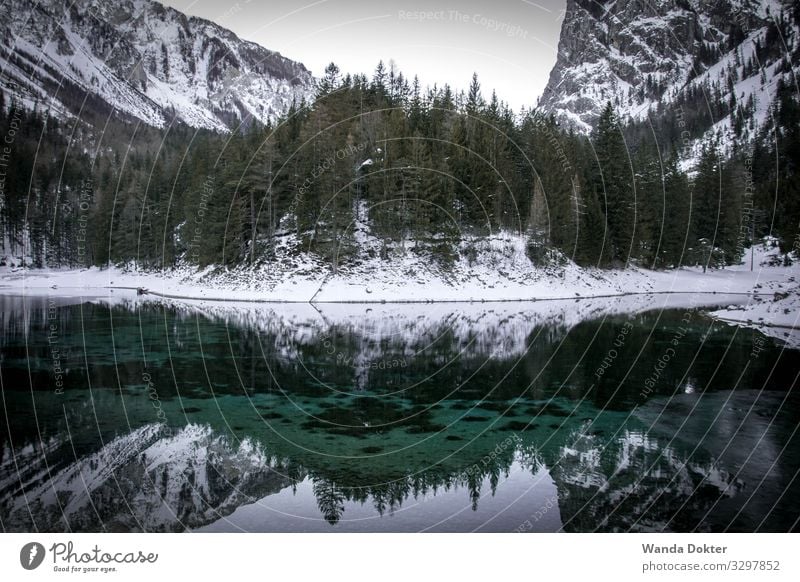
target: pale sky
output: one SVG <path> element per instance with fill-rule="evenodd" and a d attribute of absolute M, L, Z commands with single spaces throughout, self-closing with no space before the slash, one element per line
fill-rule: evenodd
<path fill-rule="evenodd" d="M 227 2 L 216 0 L 168 0 L 164 2 L 188 14 L 204 17 L 232 30 L 238 35 L 304 64 L 316 76 L 321 76 L 326 65 L 333 60 L 344 73 L 366 72 L 370 77 L 380 58 L 387 64 L 391 58 L 410 81 L 416 73 L 424 85 L 449 83 L 456 91 L 467 88 L 473 72 L 478 72 L 484 95 L 488 99 L 493 89 L 516 110 L 523 106 L 532 107 L 542 93 L 555 60 L 565 0 L 498 0 L 491 2 L 444 0 L 373 1 L 339 0 L 242 0 Z"/>

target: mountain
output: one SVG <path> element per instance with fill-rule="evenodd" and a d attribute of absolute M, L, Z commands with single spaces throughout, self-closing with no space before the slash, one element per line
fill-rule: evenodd
<path fill-rule="evenodd" d="M 753 136 L 768 121 L 781 79 L 794 84 L 793 75 L 798 72 L 798 8 L 788 1 L 768 0 L 653 0 L 567 0 L 557 60 L 538 106 L 545 112 L 554 114 L 561 124 L 582 133 L 591 132 L 604 105 L 610 100 L 623 119 L 637 121 L 670 119 L 670 124 L 681 131 L 687 128 L 693 139 L 717 134 L 724 143 Z"/>
<path fill-rule="evenodd" d="M 0 132 L 15 136 L 14 150 L 4 155 L 0 199 L 0 267 L 129 266 L 146 269 L 211 268 L 203 285 L 235 279 L 236 289 L 272 291 L 289 282 L 293 298 L 357 297 L 415 297 L 452 299 L 452 290 L 477 300 L 494 287 L 510 298 L 526 297 L 554 268 L 568 276 L 572 293 L 587 290 L 584 267 L 738 266 L 746 246 L 766 236 L 786 253 L 796 247 L 800 217 L 796 161 L 800 156 L 800 104 L 793 89 L 800 11 L 782 4 L 658 2 L 651 8 L 626 0 L 595 6 L 584 0 L 570 0 L 552 85 L 541 106 L 562 121 L 534 110 L 517 115 L 495 96 L 487 101 L 476 74 L 465 96 L 446 85 L 423 90 L 411 77 L 379 63 L 372 76 L 344 74 L 333 64 L 318 83 L 314 104 L 273 131 L 255 123 L 232 135 L 210 131 L 194 140 L 186 123 L 165 132 L 174 117 L 194 126 L 226 130 L 242 118 L 272 119 L 315 85 L 307 71 L 208 22 L 190 18 L 146 0 L 82 0 L 62 14 L 51 0 L 35 7 L 30 0 L 11 0 L 5 32 L 6 88 L 0 95 Z M 58 108 L 88 120 L 89 129 L 77 131 L 46 113 Z M 151 124 L 103 123 L 113 107 L 125 117 Z M 604 114 L 591 141 L 584 139 L 602 107 Z M 619 124 L 613 107 L 633 124 Z"/>
<path fill-rule="evenodd" d="M 256 119 L 262 122 L 272 121 L 287 111 L 292 102 L 312 95 L 316 83 L 310 72 L 301 64 L 251 42 L 245 41 L 213 22 L 189 16 L 150 0 L 82 0 L 66 3 L 55 0 L 8 0 L 2 4 L 2 42 L 0 46 L 0 89 L 29 108 L 36 104 L 59 116 L 82 116 L 115 111 L 124 118 L 139 120 L 156 127 L 165 127 L 175 118 L 193 127 L 227 131 L 230 124 Z"/>

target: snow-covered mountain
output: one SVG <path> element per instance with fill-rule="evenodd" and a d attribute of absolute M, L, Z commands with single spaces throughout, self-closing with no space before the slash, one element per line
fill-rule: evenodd
<path fill-rule="evenodd" d="M 734 131 L 737 138 L 746 138 L 767 122 L 780 78 L 793 84 L 793 74 L 797 72 L 798 33 L 794 3 L 788 0 L 567 0 L 557 60 L 539 105 L 542 110 L 554 114 L 563 124 L 583 133 L 590 132 L 604 105 L 610 100 L 623 118 L 638 120 L 671 117 L 680 131 L 688 127 L 692 138 L 707 137 L 711 132 L 725 140 L 726 135 Z"/>
<path fill-rule="evenodd" d="M 255 118 L 265 123 L 284 113 L 293 102 L 312 95 L 315 80 L 303 65 L 241 38 L 210 21 L 188 16 L 150 0 L 78 0 L 66 3 L 55 0 L 6 0 L 0 7 L 2 38 L 0 45 L 0 88 L 30 108 L 36 104 L 60 116 L 115 112 L 161 128 L 176 118 L 194 127 L 226 131 L 230 124 Z"/>

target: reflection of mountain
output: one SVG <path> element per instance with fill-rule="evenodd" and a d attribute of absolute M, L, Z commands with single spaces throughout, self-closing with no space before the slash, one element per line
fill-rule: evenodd
<path fill-rule="evenodd" d="M 674 449 L 638 431 L 625 431 L 610 445 L 604 445 L 595 437 L 585 437 L 577 440 L 574 445 L 563 450 L 564 460 L 554 469 L 554 477 L 558 483 L 563 513 L 569 516 L 563 527 L 568 531 L 652 531 L 684 529 L 668 522 L 676 517 L 682 517 L 690 529 L 698 525 L 706 510 L 719 498 L 736 494 L 740 486 L 732 478 L 731 474 L 710 461 L 700 462 L 689 460 Z M 702 491 L 696 491 L 698 484 L 703 484 Z"/>
<path fill-rule="evenodd" d="M 246 529 L 290 529 L 310 519 L 346 528 L 420 529 L 448 518 L 450 498 L 456 515 L 448 522 L 453 529 L 477 528 L 497 498 L 512 506 L 486 527 L 494 531 L 514 529 L 557 495 L 557 509 L 532 529 L 594 530 L 723 529 L 736 516 L 732 530 L 786 530 L 799 512 L 787 503 L 799 493 L 791 479 L 800 464 L 792 434 L 800 407 L 777 405 L 796 378 L 800 362 L 768 343 L 755 359 L 749 357 L 756 334 L 713 323 L 695 311 L 686 327 L 683 310 L 630 314 L 637 304 L 598 301 L 484 306 L 473 305 L 305 306 L 203 307 L 204 312 L 147 302 L 107 306 L 101 302 L 50 306 L 46 298 L 24 304 L 2 303 L 2 411 L 7 423 L 0 431 L 0 520 L 9 530 L 118 530 L 234 529 L 246 513 Z M 49 325 L 56 320 L 66 387 L 63 394 L 54 392 Z M 680 343 L 652 392 L 642 397 L 642 387 L 680 328 Z M 616 353 L 600 378 L 595 376 L 613 345 Z M 154 398 L 170 428 L 158 427 Z M 293 519 L 299 502 L 312 514 Z M 420 499 L 428 499 L 425 510 L 408 511 Z M 741 389 L 756 386 L 774 390 L 761 394 Z"/>
<path fill-rule="evenodd" d="M 781 460 L 780 442 L 792 417 L 780 411 L 782 394 L 756 400 L 753 392 L 732 396 L 728 408 L 719 406 L 723 396 L 694 406 L 692 425 L 686 432 L 693 444 L 663 434 L 681 420 L 666 402 L 657 402 L 642 408 L 635 419 L 624 422 L 622 414 L 601 415 L 593 422 L 567 422 L 562 430 L 476 431 L 473 443 L 434 444 L 419 440 L 411 451 L 403 452 L 407 436 L 401 428 L 382 434 L 385 455 L 331 458 L 312 450 L 320 445 L 313 431 L 289 447 L 282 438 L 265 443 L 249 437 L 238 442 L 210 426 L 191 424 L 174 431 L 152 423 L 110 441 L 103 447 L 64 465 L 52 462 L 71 445 L 51 439 L 47 452 L 49 470 L 43 454 L 28 447 L 3 451 L 0 467 L 0 504 L 6 530 L 43 530 L 175 531 L 216 523 L 216 529 L 238 529 L 236 509 L 245 505 L 258 514 L 257 527 L 268 530 L 278 512 L 291 525 L 291 511 L 269 501 L 278 493 L 309 478 L 318 519 L 335 525 L 358 507 L 369 508 L 375 517 L 394 513 L 418 499 L 456 494 L 463 508 L 474 510 L 505 488 L 511 473 L 524 473 L 524 490 L 531 490 L 543 479 L 554 482 L 561 522 L 566 531 L 619 531 L 756 530 L 783 530 L 789 528 L 799 512 L 792 504 L 798 492 L 790 477 L 799 466 L 795 457 L 775 475 L 769 469 Z M 693 433 L 720 413 L 722 424 L 736 426 L 742 421 L 741 411 L 750 409 L 755 416 L 749 427 L 727 443 L 730 453 L 712 438 L 707 447 Z M 522 509 L 512 520 L 494 524 L 498 529 L 518 527 L 528 516 Z M 419 530 L 436 523 L 417 516 L 413 525 Z M 341 435 L 339 444 L 356 453 L 354 442 Z M 647 432 L 651 419 L 658 414 L 666 420 Z M 364 528 L 382 529 L 387 523 L 366 522 Z M 398 528 L 409 526 L 395 514 L 395 522 Z M 684 413 L 685 402 L 680 401 L 673 407 Z M 297 529 L 306 526 L 298 515 Z M 80 442 L 86 435 L 71 435 Z"/>
<path fill-rule="evenodd" d="M 319 516 L 333 525 L 342 517 L 345 502 L 364 504 L 373 508 L 377 515 L 391 514 L 409 499 L 459 490 L 465 503 L 476 508 L 482 494 L 493 494 L 513 462 L 533 473 L 541 469 L 535 457 L 523 451 L 516 435 L 502 434 L 483 439 L 479 445 L 460 455 L 454 445 L 455 459 L 427 466 L 402 463 L 403 455 L 390 456 L 391 461 L 373 460 L 322 459 L 307 449 L 315 442 L 298 443 L 296 458 L 266 452 L 263 444 L 247 437 L 238 443 L 210 427 L 191 424 L 175 430 L 159 424 L 148 424 L 108 442 L 98 450 L 68 461 L 69 451 L 87 436 L 79 427 L 51 438 L 43 451 L 27 444 L 17 450 L 4 449 L 0 458 L 0 514 L 6 531 L 178 531 L 217 522 L 240 506 L 274 494 L 310 476 Z M 432 459 L 438 454 L 423 444 L 424 456 Z M 316 468 L 310 473 L 300 464 L 306 461 Z M 489 491 L 482 491 L 483 483 L 488 484 Z"/>
<path fill-rule="evenodd" d="M 799 467 L 795 443 L 789 440 L 786 452 L 779 446 L 797 425 L 796 398 L 784 402 L 785 394 L 739 391 L 656 399 L 635 411 L 635 416 L 642 425 L 638 430 L 622 429 L 610 445 L 603 438 L 592 434 L 567 437 L 575 444 L 562 449 L 563 460 L 551 471 L 558 485 L 565 530 L 570 531 L 691 531 L 746 531 L 767 530 L 786 531 L 798 514 L 795 501 L 800 493 L 800 484 L 791 483 Z"/>
<path fill-rule="evenodd" d="M 150 424 L 113 440 L 98 450 L 62 467 L 52 468 L 53 460 L 30 450 L 3 455 L 0 505 L 5 528 L 9 530 L 31 530 L 33 523 L 38 531 L 177 531 L 198 526 L 223 517 L 241 504 L 287 487 L 293 482 L 264 452 L 249 439 L 236 444 L 216 434 L 208 427 L 189 425 L 173 432 L 161 425 Z"/>

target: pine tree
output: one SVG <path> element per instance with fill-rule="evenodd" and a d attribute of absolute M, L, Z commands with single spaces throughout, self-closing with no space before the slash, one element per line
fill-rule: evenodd
<path fill-rule="evenodd" d="M 597 167 L 593 170 L 592 183 L 594 195 L 601 204 L 608 224 L 611 259 L 621 265 L 627 264 L 634 241 L 635 219 L 634 186 L 631 179 L 631 172 L 627 150 L 619 123 L 610 101 L 602 112 L 593 136 L 594 147 L 597 158 Z"/>
<path fill-rule="evenodd" d="M 634 161 L 636 185 L 636 205 L 635 242 L 632 256 L 645 266 L 651 267 L 655 266 L 657 249 L 661 238 L 660 234 L 662 223 L 664 219 L 664 178 L 660 161 L 655 148 L 648 144 L 640 147 L 636 154 Z"/>
<path fill-rule="evenodd" d="M 541 179 L 537 177 L 535 179 L 527 226 L 528 236 L 528 255 L 535 264 L 539 263 L 545 259 L 551 243 L 550 234 L 550 220 L 546 201 Z"/>
<path fill-rule="evenodd" d="M 612 252 L 608 234 L 607 223 L 599 201 L 593 189 L 585 189 L 577 179 L 574 184 L 573 203 L 580 220 L 579 221 L 577 239 L 574 257 L 579 264 L 601 267 L 608 267 L 612 260 Z"/>
<path fill-rule="evenodd" d="M 481 87 L 478 78 L 477 73 L 473 73 L 473 74 L 469 89 L 466 106 L 466 113 L 471 116 L 474 116 L 478 114 L 483 110 L 484 104 L 483 98 L 481 94 Z"/>
<path fill-rule="evenodd" d="M 720 176 L 720 162 L 716 147 L 711 144 L 704 143 L 696 170 L 696 176 L 692 185 L 692 211 L 691 216 L 694 239 L 693 244 L 693 262 L 703 267 L 704 271 L 709 267 L 717 264 L 715 249 L 718 242 L 722 204 Z"/>
<path fill-rule="evenodd" d="M 800 103 L 791 83 L 785 83 L 781 78 L 777 91 L 777 126 L 775 143 L 771 139 L 768 143 L 773 144 L 770 158 L 777 161 L 765 166 L 771 169 L 772 175 L 767 186 L 771 197 L 777 196 L 775 203 L 775 233 L 779 238 L 781 248 L 785 252 L 796 250 L 800 234 Z M 800 10 L 795 6 L 795 20 L 800 19 Z M 753 167 L 758 168 L 754 162 Z M 764 209 L 770 209 L 770 205 Z"/>
<path fill-rule="evenodd" d="M 521 140 L 524 144 L 525 156 L 517 162 L 517 173 L 523 173 L 525 186 L 532 189 L 538 180 L 541 184 L 542 191 L 545 197 L 550 226 L 549 235 L 551 243 L 569 257 L 575 257 L 579 226 L 584 205 L 575 194 L 579 191 L 577 174 L 585 163 L 578 153 L 580 149 L 573 138 L 562 133 L 553 119 L 531 114 L 523 120 Z M 524 200 L 520 207 L 525 208 Z"/>
<path fill-rule="evenodd" d="M 664 193 L 663 225 L 658 246 L 658 259 L 655 266 L 662 267 L 677 267 L 690 261 L 689 251 L 693 244 L 694 237 L 690 217 L 690 207 L 691 203 L 689 185 L 686 175 L 678 168 L 678 159 L 674 156 L 666 162 L 664 174 Z"/>
<path fill-rule="evenodd" d="M 331 62 L 326 67 L 324 71 L 324 75 L 319 84 L 317 98 L 323 98 L 339 88 L 340 84 L 340 69 L 335 63 Z"/>

